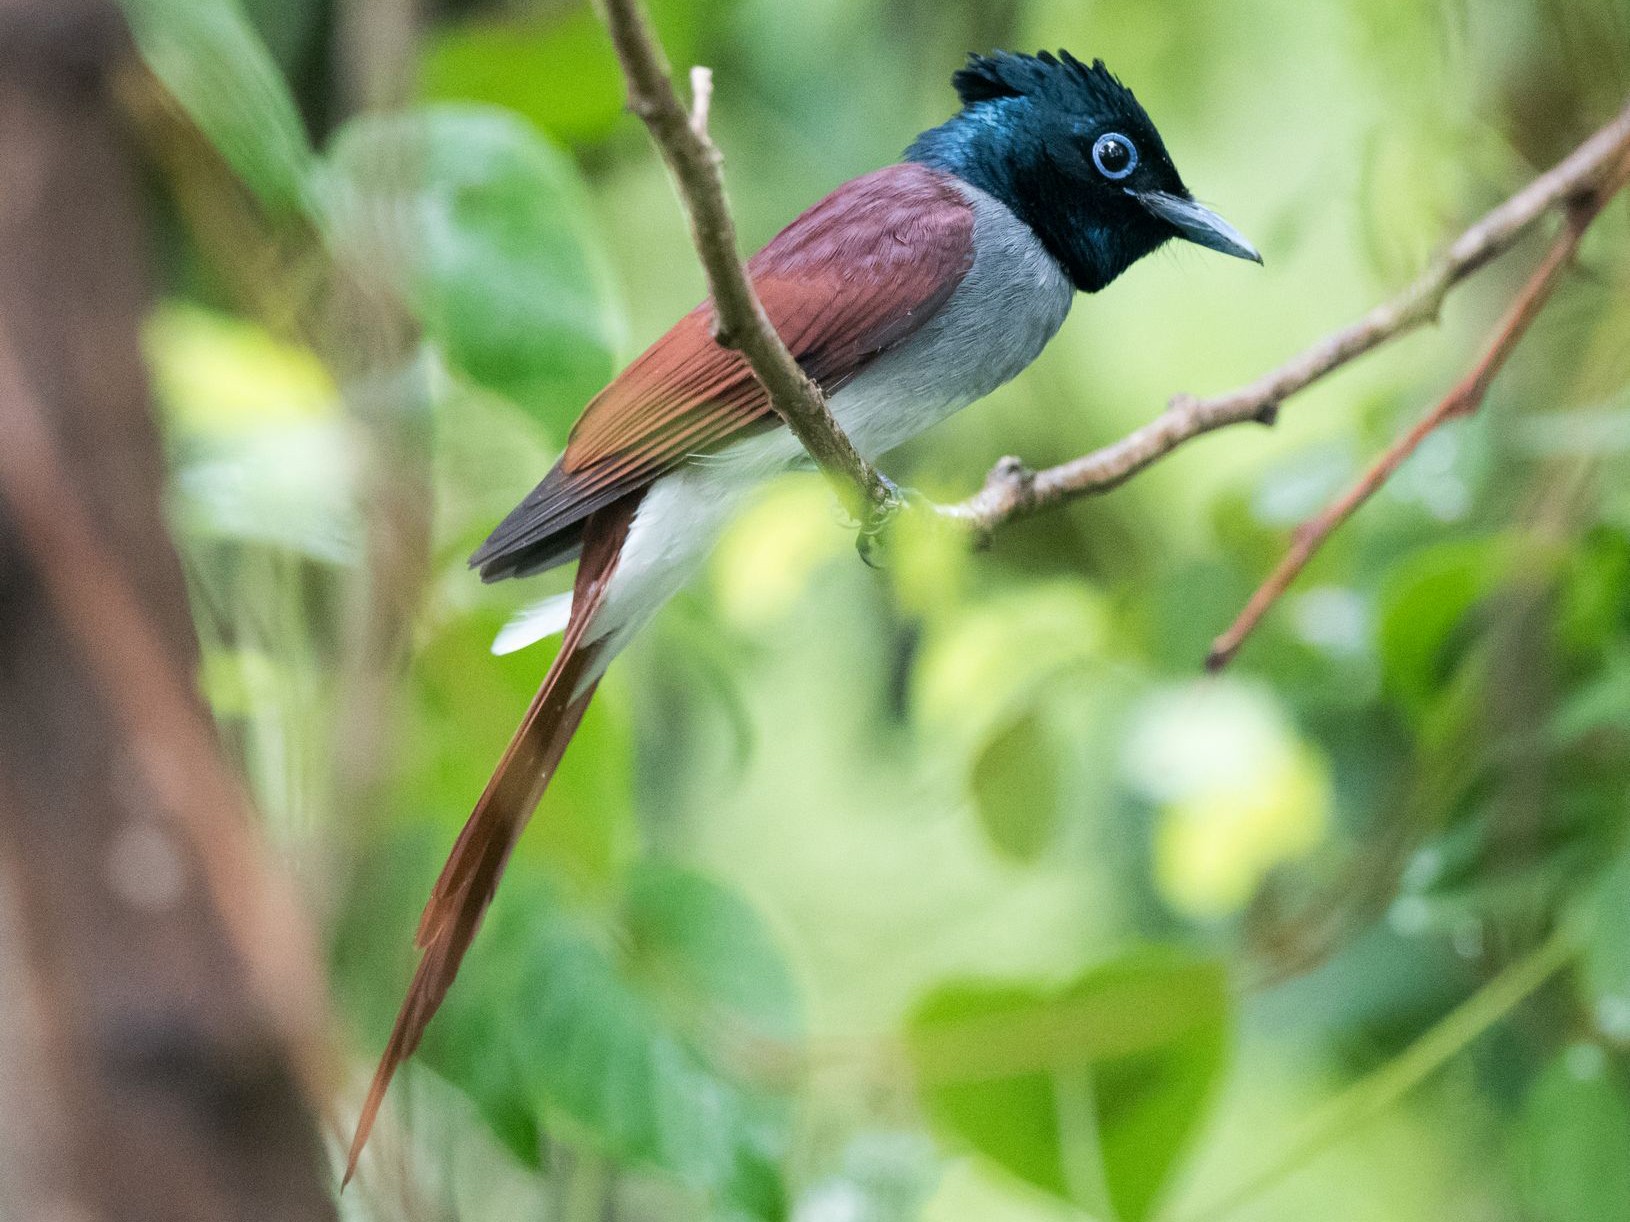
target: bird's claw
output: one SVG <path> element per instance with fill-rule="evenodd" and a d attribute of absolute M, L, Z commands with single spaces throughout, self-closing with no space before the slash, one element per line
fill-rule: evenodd
<path fill-rule="evenodd" d="M 920 493 L 908 488 L 903 489 L 885 476 L 878 474 L 886 492 L 881 500 L 869 505 L 859 526 L 856 541 L 857 550 L 864 563 L 875 569 L 884 568 L 883 557 L 886 547 L 885 537 L 891 525 L 901 512 L 925 500 Z"/>

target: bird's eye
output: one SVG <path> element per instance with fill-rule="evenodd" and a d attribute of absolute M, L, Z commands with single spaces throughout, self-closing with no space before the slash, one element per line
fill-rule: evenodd
<path fill-rule="evenodd" d="M 1093 145 L 1092 160 L 1097 169 L 1107 178 L 1113 180 L 1124 179 L 1136 169 L 1138 162 L 1137 150 L 1128 137 L 1112 132 L 1101 135 Z"/>

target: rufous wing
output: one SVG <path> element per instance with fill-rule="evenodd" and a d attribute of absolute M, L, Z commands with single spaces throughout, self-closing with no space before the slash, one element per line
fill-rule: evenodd
<path fill-rule="evenodd" d="M 973 210 L 968 198 L 949 174 L 906 162 L 848 182 L 804 213 L 748 263 L 748 271 L 772 324 L 806 372 L 829 393 L 842 387 L 876 357 L 913 334 L 952 295 L 973 262 Z M 591 513 L 647 485 L 693 455 L 707 453 L 776 422 L 766 396 L 740 354 L 713 341 L 711 305 L 705 303 L 679 321 L 590 402 L 572 432 L 560 461 L 486 541 L 470 560 L 488 581 L 536 572 L 571 558 L 580 546 L 581 524 Z"/>

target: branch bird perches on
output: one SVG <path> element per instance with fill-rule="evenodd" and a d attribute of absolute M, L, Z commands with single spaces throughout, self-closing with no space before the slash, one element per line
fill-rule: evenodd
<path fill-rule="evenodd" d="M 1437 425 L 1475 409 L 1492 377 L 1555 288 L 1582 235 L 1630 174 L 1630 107 L 1630 103 L 1556 165 L 1466 228 L 1405 290 L 1235 391 L 1209 396 L 1174 394 L 1161 414 L 1118 441 L 1056 466 L 1033 472 L 1015 457 L 1004 457 L 991 469 L 980 492 L 956 504 L 925 506 L 925 510 L 987 542 L 1006 523 L 1077 499 L 1109 491 L 1197 436 L 1240 423 L 1272 424 L 1287 400 L 1360 357 L 1435 320 L 1450 293 L 1555 211 L 1567 214 L 1564 229 L 1473 374 L 1432 413 L 1429 426 L 1406 437 L 1373 467 L 1357 490 L 1300 532 L 1289 556 L 1207 658 L 1212 669 L 1226 664 L 1250 630 L 1311 556 L 1321 540 L 1365 500 Z M 836 422 L 820 389 L 807 377 L 773 329 L 744 270 L 722 180 L 722 157 L 707 132 L 713 82 L 707 68 L 692 69 L 693 106 L 686 112 L 639 0 L 600 0 L 600 8 L 627 81 L 630 109 L 643 120 L 674 179 L 714 303 L 716 340 L 741 352 L 776 409 L 861 523 L 863 539 L 874 534 L 904 505 L 897 488 L 860 454 Z"/>

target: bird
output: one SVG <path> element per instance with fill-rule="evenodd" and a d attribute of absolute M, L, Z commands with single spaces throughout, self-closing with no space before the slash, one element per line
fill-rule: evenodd
<path fill-rule="evenodd" d="M 799 216 L 745 265 L 768 318 L 859 451 L 872 461 L 1015 377 L 1035 359 L 1063 324 L 1077 292 L 1100 292 L 1139 260 L 1175 238 L 1261 264 L 1261 255 L 1232 225 L 1192 198 L 1145 108 L 1099 58 L 1087 64 L 1066 51 L 1030 53 L 972 54 L 951 80 L 961 106 L 947 121 L 918 135 L 898 162 L 842 184 Z M 647 348 L 584 407 L 556 464 L 474 553 L 470 562 L 487 582 L 529 576 L 577 560 L 572 590 L 512 622 L 494 645 L 500 653 L 562 631 L 561 647 L 434 883 L 417 931 L 418 963 L 361 1111 L 344 1176 L 350 1180 L 393 1075 L 416 1046 L 451 985 L 495 892 L 508 857 L 539 802 L 611 659 L 700 566 L 734 513 L 754 490 L 805 457 L 740 354 L 716 343 L 706 300 Z"/>

